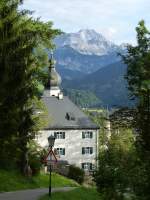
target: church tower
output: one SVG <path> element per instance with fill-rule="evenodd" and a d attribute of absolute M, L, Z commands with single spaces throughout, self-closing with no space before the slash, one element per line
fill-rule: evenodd
<path fill-rule="evenodd" d="M 49 78 L 50 92 L 50 96 L 54 96 L 60 98 L 58 99 L 62 99 L 63 98 L 63 94 L 60 89 L 61 81 L 62 81 L 60 76 L 56 70 L 55 68 L 56 64 L 56 62 L 53 56 L 53 53 L 51 53 L 50 63 L 49 70 Z"/>

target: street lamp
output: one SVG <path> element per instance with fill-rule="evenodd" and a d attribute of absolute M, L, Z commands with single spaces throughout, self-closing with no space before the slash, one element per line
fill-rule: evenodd
<path fill-rule="evenodd" d="M 50 150 L 51 152 L 54 145 L 55 141 L 55 137 L 52 135 L 48 137 L 48 141 Z M 52 171 L 51 162 L 50 160 L 50 164 L 49 168 L 50 166 L 49 180 L 49 197 L 51 197 L 51 173 Z M 51 160 L 51 155 L 50 158 Z"/>
<path fill-rule="evenodd" d="M 49 148 L 50 146 L 51 150 L 54 145 L 55 141 L 55 137 L 52 135 L 51 134 L 48 138 Z"/>

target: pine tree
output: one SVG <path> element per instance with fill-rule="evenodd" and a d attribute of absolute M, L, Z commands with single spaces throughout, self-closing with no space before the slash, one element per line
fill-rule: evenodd
<path fill-rule="evenodd" d="M 38 83 L 39 79 L 39 73 L 41 69 L 41 65 L 38 65 L 36 57 L 34 53 L 34 49 L 41 45 L 45 46 L 47 48 L 53 48 L 52 40 L 59 31 L 52 29 L 52 22 L 44 23 L 29 16 L 33 13 L 26 10 L 21 10 L 17 9 L 22 1 L 16 0 L 1 0 L 0 3 L 0 81 L 0 141 L 1 149 L 0 156 L 1 164 L 7 165 L 7 160 L 11 159 L 14 163 L 18 163 L 22 170 L 25 163 L 25 157 L 27 150 L 27 143 L 35 136 L 36 130 L 34 129 L 35 121 L 33 116 L 34 112 L 34 100 L 38 93 L 37 88 Z"/>

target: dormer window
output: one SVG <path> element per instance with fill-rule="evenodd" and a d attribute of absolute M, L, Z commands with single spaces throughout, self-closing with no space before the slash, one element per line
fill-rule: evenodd
<path fill-rule="evenodd" d="M 66 115 L 67 120 L 74 121 L 75 121 L 75 117 L 73 113 L 71 112 L 67 112 Z"/>

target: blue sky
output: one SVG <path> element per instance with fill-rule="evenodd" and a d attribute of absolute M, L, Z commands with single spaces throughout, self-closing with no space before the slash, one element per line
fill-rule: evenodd
<path fill-rule="evenodd" d="M 106 38 L 113 41 L 118 44 L 123 43 L 135 43 L 135 36 L 136 38 L 135 28 L 138 24 L 139 20 L 144 19 L 148 28 L 150 28 L 150 0 L 24 0 L 24 6 L 22 7 L 35 11 L 33 16 L 37 17 L 41 17 L 41 20 L 46 21 L 53 21 L 54 27 L 59 28 L 63 31 L 68 32 L 76 32 L 82 29 L 94 29 L 99 32 L 103 34 Z"/>

